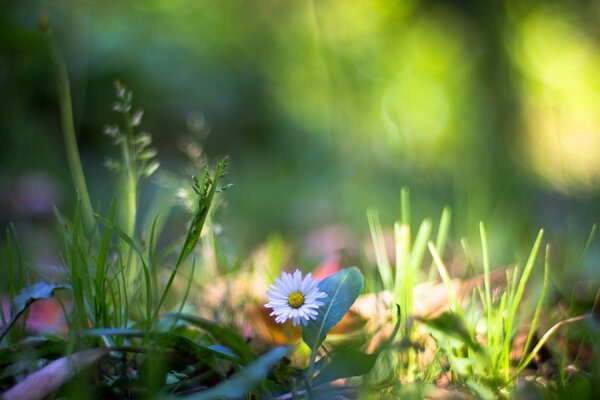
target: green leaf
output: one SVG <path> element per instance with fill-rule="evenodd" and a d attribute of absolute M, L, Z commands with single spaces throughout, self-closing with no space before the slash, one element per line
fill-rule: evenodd
<path fill-rule="evenodd" d="M 142 337 L 146 336 L 163 347 L 170 348 L 195 358 L 200 361 L 205 361 L 206 358 L 213 356 L 220 359 L 225 359 L 239 363 L 240 359 L 238 355 L 228 347 L 220 344 L 212 345 L 203 344 L 181 335 L 168 332 L 151 332 L 147 334 L 139 330 L 123 328 L 100 328 L 96 329 L 89 329 L 82 332 L 89 336 L 109 336 L 132 337 Z"/>
<path fill-rule="evenodd" d="M 23 288 L 19 294 L 14 298 L 11 310 L 12 315 L 23 313 L 29 305 L 38 300 L 51 298 L 56 290 L 70 288 L 70 285 L 60 284 L 52 284 L 44 281 L 40 281 L 33 285 Z"/>
<path fill-rule="evenodd" d="M 233 354 L 231 350 L 227 351 L 222 347 L 217 347 L 200 343 L 184 336 L 170 333 L 162 333 L 153 332 L 149 336 L 162 347 L 168 347 L 194 358 L 199 361 L 206 362 L 207 358 L 213 356 L 220 359 L 226 359 L 238 363 L 240 360 L 237 355 Z"/>
<path fill-rule="evenodd" d="M 267 376 L 272 367 L 276 363 L 288 354 L 289 350 L 288 346 L 283 346 L 274 348 L 240 371 L 235 374 L 229 379 L 207 390 L 194 395 L 182 397 L 176 397 L 191 400 L 235 399 L 243 398 L 249 392 L 262 380 Z"/>
<path fill-rule="evenodd" d="M 353 304 L 363 288 L 364 280 L 362 273 L 355 267 L 351 267 L 340 271 L 326 278 L 318 284 L 319 290 L 326 293 L 327 297 L 322 300 L 324 305 L 318 309 L 319 313 L 315 320 L 309 321 L 307 325 L 302 328 L 303 340 L 313 352 L 322 344 L 330 330 L 341 320 Z"/>
<path fill-rule="evenodd" d="M 364 375 L 370 372 L 376 362 L 379 352 L 371 354 L 367 354 L 357 350 L 351 349 L 344 349 L 333 356 L 330 362 L 325 366 L 317 377 L 313 380 L 313 385 L 316 386 L 330 382 L 338 379 Z"/>
<path fill-rule="evenodd" d="M 471 336 L 462 318 L 456 314 L 449 312 L 445 312 L 438 317 L 431 319 L 419 318 L 417 319 L 429 327 L 445 335 L 461 341 L 472 349 L 477 352 L 483 351 L 483 349 L 479 343 Z"/>
<path fill-rule="evenodd" d="M 58 285 L 49 283 L 44 281 L 41 281 L 33 285 L 23 288 L 19 294 L 15 297 L 11 306 L 11 319 L 6 328 L 0 335 L 0 342 L 17 320 L 34 301 L 51 298 L 56 290 L 71 288 L 69 285 L 62 284 Z"/>
<path fill-rule="evenodd" d="M 144 333 L 140 330 L 124 328 L 95 328 L 93 329 L 88 329 L 83 331 L 83 334 L 89 336 L 110 336 L 133 337 L 142 337 Z"/>
<path fill-rule="evenodd" d="M 256 356 L 249 345 L 244 339 L 243 337 L 233 330 L 219 325 L 214 322 L 192 315 L 179 313 L 181 314 L 166 314 L 170 317 L 187 322 L 187 323 L 200 328 L 206 331 L 218 342 L 228 347 L 240 356 L 244 362 L 250 362 L 254 360 Z"/>

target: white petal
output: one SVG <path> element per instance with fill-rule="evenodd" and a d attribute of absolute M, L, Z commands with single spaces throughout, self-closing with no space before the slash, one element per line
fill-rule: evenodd
<path fill-rule="evenodd" d="M 306 308 L 305 311 L 307 314 L 308 315 L 314 315 L 314 316 L 318 315 L 318 313 L 316 309 L 308 308 Z"/>
<path fill-rule="evenodd" d="M 306 292 L 309 292 L 315 289 L 319 290 L 318 289 L 318 286 L 317 288 L 319 281 L 317 280 L 313 280 L 307 285 Z"/>
<path fill-rule="evenodd" d="M 277 301 L 272 300 L 269 304 L 270 304 L 274 307 L 271 308 L 278 307 L 288 307 L 289 305 L 287 301 L 281 301 L 277 300 Z"/>
<path fill-rule="evenodd" d="M 294 284 L 293 275 L 289 273 L 286 273 L 286 282 L 288 286 L 289 290 L 288 294 L 289 293 L 295 291 Z"/>
<path fill-rule="evenodd" d="M 280 279 L 276 278 L 279 282 L 279 286 L 271 285 L 270 285 L 273 290 L 273 292 L 284 296 L 287 295 L 286 291 L 283 286 L 284 286 L 284 284 Z"/>
<path fill-rule="evenodd" d="M 302 282 L 301 289 L 303 293 L 307 293 L 308 292 L 308 288 L 310 284 L 313 280 L 312 279 L 312 274 L 310 273 L 308 273 Z"/>
<path fill-rule="evenodd" d="M 282 274 L 282 278 L 275 278 L 275 282 L 276 284 L 274 290 L 278 291 L 284 294 L 288 293 L 289 291 L 288 287 L 284 279 Z"/>
<path fill-rule="evenodd" d="M 294 278 L 294 290 L 299 291 L 301 291 L 302 283 L 302 274 L 300 270 L 298 269 L 295 270 L 293 278 Z"/>
<path fill-rule="evenodd" d="M 286 293 L 288 294 L 294 291 L 293 284 L 293 280 L 292 275 L 284 272 L 282 272 L 282 278 L 286 285 Z"/>
<path fill-rule="evenodd" d="M 270 298 L 276 298 L 287 299 L 288 296 L 287 296 L 281 292 L 277 291 L 268 290 L 266 293 L 269 297 Z"/>

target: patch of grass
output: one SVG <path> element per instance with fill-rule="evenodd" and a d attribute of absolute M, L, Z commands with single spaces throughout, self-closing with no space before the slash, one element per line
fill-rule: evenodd
<path fill-rule="evenodd" d="M 365 397 L 442 398 L 458 395 L 485 398 L 523 396 L 522 387 L 544 396 L 581 398 L 593 392 L 600 381 L 600 293 L 590 311 L 574 316 L 574 288 L 562 313 L 551 313 L 561 305 L 552 304 L 552 258 L 550 243 L 543 243 L 544 230 L 538 232 L 525 261 L 502 269 L 492 265 L 494 251 L 483 223 L 479 224 L 481 262 L 475 262 L 467 240 L 450 238 L 451 210 L 444 207 L 437 222 L 431 217 L 417 223 L 411 215 L 410 190 L 400 189 L 400 218 L 385 229 L 376 210 L 366 212 L 375 260 L 364 259 L 359 268 L 338 266 L 316 286 L 325 295 L 315 317 L 299 328 L 275 325 L 264 312 L 261 281 L 264 287 L 291 261 L 290 243 L 278 236 L 270 237 L 261 255 L 238 255 L 236 265 L 226 273 L 215 265 L 220 256 L 210 219 L 221 192 L 231 187 L 221 183 L 228 170 L 227 157 L 211 167 L 195 163 L 196 173 L 183 191 L 191 213 L 185 229 L 171 229 L 174 195 L 166 202 L 163 196 L 151 202 L 153 213 L 140 215 L 140 199 L 145 180 L 161 173 L 150 135 L 139 130 L 144 112 L 133 107 L 131 90 L 117 81 L 114 109 L 122 121 L 104 130 L 118 148 L 119 157 L 106 163 L 117 175 L 119 181 L 107 210 L 93 209 L 76 143 L 67 71 L 50 31 L 46 33 L 57 75 L 60 109 L 66 153 L 78 197 L 72 217 L 54 210 L 63 244 L 62 258 L 67 281 L 48 283 L 27 263 L 13 227 L 4 232 L 0 253 L 0 270 L 5 278 L 0 289 L 0 388 L 5 399 L 57 397 L 222 399 L 227 398 L 324 399 Z M 61 309 L 65 324 L 52 333 L 31 332 L 27 325 L 35 307 L 47 300 Z M 578 271 L 597 230 L 594 226 L 575 267 Z M 206 309 L 213 307 L 220 318 L 206 318 Z M 260 342 L 259 325 L 272 340 Z M 468 276 L 454 277 L 456 269 L 471 272 Z M 289 297 L 286 306 L 294 308 Z"/>

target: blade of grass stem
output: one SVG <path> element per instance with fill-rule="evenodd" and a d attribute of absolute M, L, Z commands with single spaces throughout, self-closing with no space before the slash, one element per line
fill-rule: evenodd
<path fill-rule="evenodd" d="M 401 203 L 401 220 L 403 224 L 410 226 L 410 220 L 411 216 L 410 209 L 410 192 L 407 187 L 403 186 L 401 189 L 400 197 Z"/>
<path fill-rule="evenodd" d="M 449 207 L 444 207 L 441 215 L 435 243 L 437 249 L 439 254 L 443 256 L 448 236 L 450 226 L 451 218 L 451 211 Z M 428 281 L 433 281 L 435 274 L 435 264 L 432 262 L 430 265 L 428 276 Z"/>
<path fill-rule="evenodd" d="M 432 228 L 432 223 L 430 219 L 425 219 L 421 224 L 418 231 L 413 245 L 410 254 L 411 255 L 410 262 L 411 273 L 415 274 L 418 272 L 419 268 L 422 264 L 425 253 L 427 249 L 428 242 L 431 236 Z M 440 249 L 436 247 L 436 248 L 440 254 Z"/>
<path fill-rule="evenodd" d="M 158 266 L 156 256 L 156 234 L 157 222 L 160 216 L 159 212 L 154 219 L 151 226 L 149 243 L 148 248 L 148 257 L 151 274 L 153 289 L 153 300 L 156 305 L 158 301 Z"/>
<path fill-rule="evenodd" d="M 374 210 L 369 210 L 367 213 L 367 217 L 372 238 L 376 262 L 384 288 L 390 291 L 393 287 L 391 268 L 385 244 L 385 240 L 382 229 L 378 213 Z"/>
<path fill-rule="evenodd" d="M 196 266 L 196 262 L 195 257 L 192 261 L 192 268 L 190 276 L 187 281 L 186 289 L 183 297 L 180 303 L 179 310 L 178 308 L 177 314 L 182 314 L 183 310 L 184 307 L 190 292 L 191 287 L 194 280 L 195 270 Z M 170 331 L 174 328 L 177 322 L 177 319 L 175 318 L 169 330 Z"/>
<path fill-rule="evenodd" d="M 96 305 L 96 310 L 97 314 L 95 320 L 98 324 L 98 320 L 102 321 L 103 326 L 107 327 L 108 325 L 106 297 L 105 284 L 107 273 L 107 264 L 111 232 L 110 228 L 106 227 L 105 228 L 103 236 L 98 253 L 96 264 L 95 289 Z M 116 200 L 113 198 L 107 219 L 112 222 L 115 214 Z"/>
<path fill-rule="evenodd" d="M 469 271 L 474 275 L 476 275 L 476 272 L 474 266 L 472 254 L 468 245 L 466 238 L 462 237 L 460 241 L 461 245 L 461 247 L 465 256 L 466 266 L 467 271 Z"/>
<path fill-rule="evenodd" d="M 523 359 L 526 355 L 536 330 L 538 321 L 546 295 L 548 287 L 549 273 L 550 244 L 547 244 L 546 246 L 544 266 L 544 274 L 542 287 L 542 291 L 539 298 L 534 314 L 533 319 L 529 331 L 525 344 L 523 351 L 523 355 L 520 362 L 523 362 Z M 519 363 L 519 367 L 522 365 Z"/>
<path fill-rule="evenodd" d="M 93 211 L 77 145 L 76 134 L 75 132 L 69 81 L 65 62 L 59 49 L 51 30 L 47 29 L 46 35 L 55 72 L 57 83 L 60 113 L 62 127 L 63 137 L 65 144 L 67 159 L 75 188 L 81 199 L 83 211 L 83 219 L 87 229 L 91 229 L 93 225 Z"/>
<path fill-rule="evenodd" d="M 482 255 L 484 274 L 485 307 L 484 308 L 486 316 L 486 326 L 488 341 L 488 345 L 491 345 L 492 317 L 492 302 L 491 293 L 490 270 L 490 262 L 488 246 L 487 235 L 483 222 L 480 222 L 480 233 L 482 248 Z"/>
<path fill-rule="evenodd" d="M 394 283 L 394 298 L 400 303 L 400 307 L 402 311 L 401 316 L 402 326 L 405 334 L 407 334 L 409 316 L 413 313 L 412 301 L 414 286 L 414 278 L 410 268 L 410 229 L 408 225 L 396 222 L 395 226 L 396 258 L 396 267 Z"/>
<path fill-rule="evenodd" d="M 584 314 L 574 317 L 568 318 L 564 320 L 560 321 L 550 328 L 542 337 L 527 357 L 513 373 L 508 380 L 509 382 L 513 380 L 517 377 L 519 373 L 523 371 L 528 364 L 532 361 L 535 356 L 541 349 L 554 333 L 563 326 L 583 321 L 592 318 L 592 314 Z"/>
<path fill-rule="evenodd" d="M 448 296 L 449 302 L 452 306 L 454 312 L 459 313 L 460 311 L 460 306 L 453 286 L 452 281 L 442 260 L 433 243 L 431 241 L 427 244 L 433 259 L 438 269 L 439 274 L 446 286 L 448 291 Z"/>
<path fill-rule="evenodd" d="M 534 264 L 542 239 L 544 231 L 541 229 L 538 234 L 520 279 L 515 293 L 512 299 L 508 316 L 506 320 L 506 325 L 503 349 L 503 359 L 504 363 L 503 368 L 508 379 L 510 372 L 510 359 L 509 355 L 510 351 L 510 344 L 512 340 L 512 332 L 514 325 L 518 308 L 523 296 L 525 288 Z"/>

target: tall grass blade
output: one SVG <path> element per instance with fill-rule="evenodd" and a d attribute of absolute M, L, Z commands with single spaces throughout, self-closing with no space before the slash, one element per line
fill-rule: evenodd
<path fill-rule="evenodd" d="M 54 66 L 57 84 L 63 136 L 65 143 L 67 159 L 75 188 L 81 200 L 83 218 L 86 228 L 90 230 L 93 226 L 93 211 L 89 194 L 78 149 L 74 124 L 69 80 L 65 62 L 52 33 L 49 28 L 46 33 L 52 61 Z"/>
<path fill-rule="evenodd" d="M 109 307 L 106 301 L 106 282 L 108 265 L 107 264 L 111 234 L 111 230 L 106 226 L 102 239 L 96 260 L 95 289 L 95 307 L 96 313 L 94 321 L 96 325 L 100 323 L 105 327 L 107 327 L 109 323 L 108 318 L 108 309 Z M 114 219 L 116 202 L 113 198 L 107 219 L 112 222 Z"/>
<path fill-rule="evenodd" d="M 405 330 L 408 326 L 407 322 L 410 315 L 412 315 L 412 305 L 414 282 L 410 265 L 410 230 L 409 226 L 405 224 L 401 224 L 397 222 L 395 226 L 396 256 L 396 267 L 394 283 L 394 297 L 399 303 L 402 310 L 402 326 Z"/>
<path fill-rule="evenodd" d="M 425 219 L 421 224 L 417 233 L 414 243 L 411 250 L 410 266 L 412 274 L 418 274 L 420 268 L 423 262 L 424 256 L 426 252 L 429 240 L 430 240 L 432 229 L 432 223 L 430 219 Z M 439 247 L 437 252 L 440 253 Z"/>
<path fill-rule="evenodd" d="M 452 281 L 442 260 L 433 242 L 428 242 L 428 247 L 434 261 L 438 269 L 439 274 L 447 288 L 449 302 L 452 306 L 454 312 L 459 313 L 460 311 L 460 305 L 452 283 Z"/>
<path fill-rule="evenodd" d="M 435 244 L 437 250 L 439 254 L 443 256 L 447 241 L 450 227 L 451 217 L 452 213 L 449 207 L 444 207 L 440 218 Z M 434 279 L 435 269 L 435 265 L 432 261 L 429 271 L 428 276 L 428 281 L 432 281 Z"/>
<path fill-rule="evenodd" d="M 523 349 L 523 355 L 520 362 L 522 362 L 526 355 L 534 335 L 536 334 L 537 325 L 547 293 L 549 277 L 550 244 L 547 244 L 546 246 L 544 266 L 544 275 L 543 280 L 542 289 L 534 314 L 530 327 L 528 335 Z M 522 365 L 519 363 L 519 367 Z"/>
<path fill-rule="evenodd" d="M 539 232 L 521 276 L 514 296 L 511 301 L 510 310 L 506 322 L 504 342 L 503 350 L 504 370 L 507 375 L 510 374 L 510 361 L 509 357 L 510 349 L 510 344 L 512 340 L 514 325 L 518 308 L 524 294 L 525 288 L 532 270 L 542 239 L 544 232 L 542 228 Z"/>
<path fill-rule="evenodd" d="M 410 196 L 410 192 L 407 187 L 403 186 L 401 189 L 400 199 L 401 201 L 401 220 L 403 224 L 410 226 L 411 225 Z"/>
<path fill-rule="evenodd" d="M 482 255 L 484 274 L 484 280 L 485 306 L 484 308 L 486 316 L 487 335 L 488 339 L 488 346 L 490 342 L 493 335 L 491 335 L 492 329 L 492 302 L 491 293 L 490 270 L 490 262 L 487 235 L 483 222 L 480 222 L 480 233 L 482 248 Z"/>
<path fill-rule="evenodd" d="M 367 213 L 367 217 L 371 234 L 376 262 L 384 288 L 388 290 L 393 289 L 392 274 L 391 267 L 385 244 L 385 240 L 378 213 L 374 210 L 369 210 Z"/>

